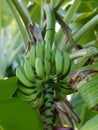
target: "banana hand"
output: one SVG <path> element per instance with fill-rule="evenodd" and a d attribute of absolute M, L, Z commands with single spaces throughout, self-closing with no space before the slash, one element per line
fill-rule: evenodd
<path fill-rule="evenodd" d="M 30 62 L 28 58 L 25 58 L 24 67 L 25 72 L 26 76 L 28 79 L 29 80 L 33 82 L 35 82 L 35 78 L 34 69 L 32 67 Z"/>
<path fill-rule="evenodd" d="M 21 85 L 23 84 L 18 84 L 18 90 L 23 93 L 27 95 L 30 95 L 36 92 L 37 90 L 36 86 L 34 87 L 28 87 Z"/>
<path fill-rule="evenodd" d="M 20 66 L 16 68 L 16 75 L 18 78 L 25 86 L 30 87 L 34 86 L 34 84 L 28 80 L 25 74 L 25 73 L 24 69 Z"/>
<path fill-rule="evenodd" d="M 29 102 L 37 99 L 37 98 L 40 93 L 41 92 L 37 91 L 34 93 L 30 95 L 27 95 L 19 91 L 17 91 L 17 95 L 21 100 L 25 101 L 29 101 Z"/>

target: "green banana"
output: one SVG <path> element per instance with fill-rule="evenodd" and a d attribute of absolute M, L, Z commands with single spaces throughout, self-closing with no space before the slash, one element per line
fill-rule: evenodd
<path fill-rule="evenodd" d="M 44 52 L 45 50 L 44 54 L 44 58 L 48 61 L 50 62 L 51 58 L 51 43 L 50 45 L 49 41 L 46 41 L 45 46 Z"/>
<path fill-rule="evenodd" d="M 60 75 L 61 73 L 62 75 L 63 67 L 63 56 L 60 50 L 58 49 L 56 49 L 55 56 L 55 64 L 56 76 Z"/>
<path fill-rule="evenodd" d="M 21 58 L 20 64 L 23 68 L 24 64 L 25 59 L 23 58 Z"/>
<path fill-rule="evenodd" d="M 41 96 L 40 95 L 37 107 L 39 108 L 43 105 L 44 99 L 44 95 L 42 93 Z"/>
<path fill-rule="evenodd" d="M 52 54 L 51 59 L 51 64 L 54 65 L 56 63 L 54 62 L 55 60 L 54 61 L 55 58 L 56 46 L 54 42 L 51 49 L 51 56 Z"/>
<path fill-rule="evenodd" d="M 26 76 L 28 79 L 29 80 L 33 82 L 35 82 L 35 78 L 34 69 L 33 69 L 31 64 L 28 58 L 26 56 L 24 64 L 24 68 Z"/>
<path fill-rule="evenodd" d="M 69 88 L 67 84 L 61 84 L 59 88 L 60 93 L 67 95 L 72 94 L 74 92 L 70 87 Z"/>
<path fill-rule="evenodd" d="M 44 97 L 42 93 L 40 96 L 39 94 L 39 97 L 35 100 L 34 100 L 30 103 L 32 107 L 35 107 L 40 108 L 42 106 L 44 99 Z"/>
<path fill-rule="evenodd" d="M 19 85 L 18 86 L 18 90 L 27 95 L 30 95 L 36 92 L 37 90 L 37 88 L 36 87 L 32 87 L 30 88 L 26 87 L 21 84 Z"/>
<path fill-rule="evenodd" d="M 37 46 L 33 45 L 29 52 L 28 51 L 27 56 L 29 59 L 33 68 L 35 68 L 35 64 L 36 54 L 36 47 Z"/>
<path fill-rule="evenodd" d="M 41 41 L 37 41 L 36 48 L 36 57 L 39 57 L 43 59 L 44 57 L 44 48 L 43 44 L 45 44 Z"/>
<path fill-rule="evenodd" d="M 16 75 L 18 78 L 23 84 L 24 85 L 28 87 L 33 87 L 35 85 L 33 83 L 28 80 L 25 74 L 24 69 L 25 68 L 23 68 L 20 66 L 16 68 Z"/>
<path fill-rule="evenodd" d="M 63 64 L 63 68 L 62 77 L 64 74 L 65 76 L 68 71 L 70 66 L 70 58 L 67 52 L 65 51 L 63 51 L 63 62 L 64 60 Z"/>
<path fill-rule="evenodd" d="M 35 65 L 36 69 L 36 72 L 38 76 L 42 79 L 45 78 L 45 71 L 44 73 L 45 69 L 44 71 L 44 65 L 43 61 L 40 57 L 36 57 Z"/>
<path fill-rule="evenodd" d="M 36 100 L 39 94 L 40 94 L 39 91 L 36 92 L 30 95 L 27 95 L 19 91 L 17 91 L 17 95 L 21 100 L 26 101 L 31 101 Z"/>
<path fill-rule="evenodd" d="M 65 77 L 59 80 L 60 79 L 58 79 L 61 85 L 62 84 L 67 84 L 68 82 L 68 77 Z"/>
<path fill-rule="evenodd" d="M 44 65 L 46 77 L 48 78 L 50 73 L 51 67 L 50 62 L 45 59 L 44 60 Z"/>

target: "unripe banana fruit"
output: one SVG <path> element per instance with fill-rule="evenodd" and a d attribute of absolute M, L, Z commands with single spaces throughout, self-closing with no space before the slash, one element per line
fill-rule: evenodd
<path fill-rule="evenodd" d="M 44 57 L 49 63 L 51 59 L 51 46 L 49 42 L 46 42 L 45 44 L 44 53 Z"/>
<path fill-rule="evenodd" d="M 65 52 L 61 52 L 56 46 L 54 42 L 51 48 L 51 44 L 47 41 L 45 42 L 37 41 L 37 44 L 32 46 L 32 47 L 25 57 L 22 60 L 21 58 L 21 63 L 19 67 L 16 68 L 16 75 L 21 83 L 23 84 L 19 85 L 18 84 L 18 89 L 17 94 L 20 99 L 24 101 L 27 101 L 32 102 L 32 106 L 40 107 L 43 102 L 44 98 L 43 100 L 44 94 L 43 96 L 44 87 L 45 83 L 50 81 L 50 80 L 55 84 L 59 81 L 59 93 L 70 93 L 70 89 L 64 84 L 66 84 L 65 79 L 61 79 L 65 77 L 68 72 L 70 65 L 70 59 L 68 53 L 64 51 Z M 55 88 L 56 90 L 56 87 Z"/>
<path fill-rule="evenodd" d="M 62 76 L 66 75 L 67 71 L 68 72 L 70 65 L 70 58 L 67 52 L 65 51 L 63 51 L 62 55 L 63 53 L 63 69 Z"/>
<path fill-rule="evenodd" d="M 32 67 L 35 68 L 35 64 L 36 54 L 36 46 L 34 44 L 28 53 L 27 52 L 27 57 L 28 57 L 30 62 L 31 62 Z"/>
<path fill-rule="evenodd" d="M 51 69 L 51 65 L 50 62 L 45 59 L 44 60 L 44 65 L 46 78 L 49 78 L 50 73 Z"/>
<path fill-rule="evenodd" d="M 29 80 L 33 82 L 35 82 L 35 78 L 34 69 L 32 67 L 30 62 L 28 58 L 25 58 L 24 65 L 24 67 L 25 73 L 28 79 Z"/>
<path fill-rule="evenodd" d="M 40 57 L 36 57 L 35 66 L 37 75 L 42 79 L 45 78 L 44 65 L 43 61 Z"/>
<path fill-rule="evenodd" d="M 36 100 L 37 97 L 39 93 L 38 92 L 30 95 L 27 95 L 19 91 L 18 90 L 17 94 L 20 99 L 24 101 L 30 101 L 28 102 L 35 100 Z"/>
<path fill-rule="evenodd" d="M 55 53 L 57 48 L 56 47 L 55 43 L 53 43 L 51 50 L 51 56 L 52 54 L 51 59 L 51 64 L 54 65 L 55 63 L 55 59 L 54 61 L 55 57 Z"/>
<path fill-rule="evenodd" d="M 19 67 L 17 67 L 16 71 L 16 75 L 23 84 L 28 87 L 33 87 L 35 85 L 33 83 L 28 80 L 25 74 L 24 67 L 23 69 L 20 65 Z"/>
<path fill-rule="evenodd" d="M 36 48 L 36 57 L 40 57 L 42 60 L 44 56 L 44 47 L 43 49 L 44 43 L 40 42 L 42 41 L 37 41 Z"/>
<path fill-rule="evenodd" d="M 61 74 L 62 74 L 63 68 L 63 56 L 60 50 L 58 49 L 56 49 L 55 56 L 55 62 L 56 76 L 57 76 Z"/>
<path fill-rule="evenodd" d="M 44 95 L 42 94 L 38 96 L 38 98 L 30 103 L 32 106 L 32 107 L 36 107 L 39 108 L 43 105 L 44 99 Z"/>
<path fill-rule="evenodd" d="M 23 84 L 18 84 L 18 90 L 23 93 L 27 95 L 30 95 L 36 92 L 37 90 L 37 88 L 35 87 L 29 87 L 31 88 L 21 85 Z"/>

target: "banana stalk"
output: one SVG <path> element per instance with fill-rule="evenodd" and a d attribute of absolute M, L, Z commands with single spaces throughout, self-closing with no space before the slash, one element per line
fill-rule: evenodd
<path fill-rule="evenodd" d="M 53 88 L 51 83 L 49 82 L 50 83 L 46 83 L 44 89 L 44 103 L 45 101 L 44 108 L 44 117 L 45 115 L 44 128 L 46 130 L 53 130 L 53 124 L 54 124 L 53 120 L 54 114 L 53 115 L 54 111 L 53 113 L 54 109 L 54 107 L 53 100 L 54 102 Z"/>
<path fill-rule="evenodd" d="M 54 40 L 55 28 L 55 18 L 54 11 L 51 5 L 47 4 L 45 4 L 44 8 L 43 8 L 46 14 L 47 20 L 47 24 L 45 38 L 43 38 L 47 41 L 50 41 L 51 47 L 52 45 Z"/>

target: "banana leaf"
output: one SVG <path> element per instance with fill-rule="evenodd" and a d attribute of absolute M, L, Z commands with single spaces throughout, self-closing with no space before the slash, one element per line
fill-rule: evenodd
<path fill-rule="evenodd" d="M 84 124 L 83 127 L 82 126 L 80 130 L 97 130 L 98 128 L 98 115 L 95 116 Z"/>
<path fill-rule="evenodd" d="M 17 98 L 11 98 L 13 99 L 9 99 L 5 101 L 4 102 L 0 101 L 0 130 L 43 130 L 43 126 L 40 114 L 38 109 L 33 108 L 26 102 L 24 102 L 20 100 Z"/>
<path fill-rule="evenodd" d="M 77 89 L 81 96 L 86 105 L 87 105 L 88 109 L 91 109 L 98 105 L 98 74 L 93 73 L 91 74 L 90 74 L 84 79 L 78 83 L 77 88 Z"/>

